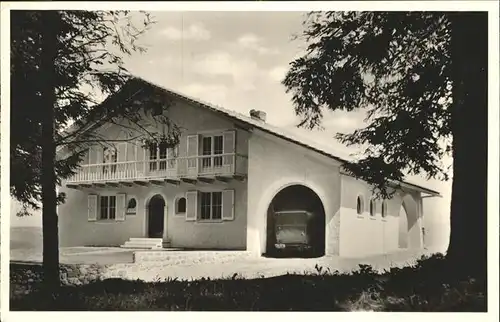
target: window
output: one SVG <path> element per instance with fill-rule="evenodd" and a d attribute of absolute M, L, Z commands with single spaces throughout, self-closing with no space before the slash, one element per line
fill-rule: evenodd
<path fill-rule="evenodd" d="M 364 209 L 362 208 L 364 208 L 363 201 L 361 196 L 358 196 L 357 199 L 357 206 L 356 204 L 357 213 L 358 215 L 362 215 Z"/>
<path fill-rule="evenodd" d="M 128 202 L 127 207 L 127 211 L 126 209 L 127 214 L 135 214 L 136 212 L 137 203 L 135 198 L 131 198 Z"/>
<path fill-rule="evenodd" d="M 202 158 L 202 167 L 222 167 L 223 141 L 223 135 L 218 135 L 216 136 L 206 136 L 202 138 L 202 155 L 205 156 L 212 156 L 210 157 Z"/>
<path fill-rule="evenodd" d="M 153 105 L 152 111 L 152 115 L 154 116 L 158 116 L 163 114 L 163 107 L 161 105 L 157 104 L 154 107 Z"/>
<path fill-rule="evenodd" d="M 186 198 L 184 197 L 182 197 L 177 199 L 176 206 L 175 210 L 176 214 L 185 214 L 186 210 Z"/>
<path fill-rule="evenodd" d="M 213 154 L 216 155 L 222 155 L 223 153 L 223 137 L 221 136 L 215 136 L 214 139 L 214 145 Z M 222 156 L 217 156 L 215 157 L 214 158 L 214 166 L 217 167 L 221 167 L 222 165 Z"/>
<path fill-rule="evenodd" d="M 116 148 L 112 147 L 103 147 L 103 158 L 102 163 L 104 164 L 103 167 L 103 173 L 105 173 L 112 172 L 112 173 L 116 172 L 116 164 L 118 156 L 118 152 Z M 106 165 L 106 164 L 110 164 L 111 165 Z"/>
<path fill-rule="evenodd" d="M 150 171 L 163 170 L 174 167 L 175 164 L 175 160 L 171 160 L 176 153 L 177 148 L 168 148 L 167 143 L 161 143 L 159 144 L 153 143 L 148 147 L 149 161 L 149 165 Z"/>
<path fill-rule="evenodd" d="M 164 170 L 167 169 L 168 148 L 165 143 L 160 143 L 162 144 L 159 144 L 158 152 L 159 156 L 159 168 L 160 170 Z"/>
<path fill-rule="evenodd" d="M 149 161 L 150 159 L 149 165 L 150 171 L 154 171 L 157 170 L 157 164 L 156 160 L 158 159 L 158 148 L 157 144 L 153 143 L 149 145 Z"/>
<path fill-rule="evenodd" d="M 222 217 L 222 192 L 201 192 L 200 197 L 201 195 L 201 207 L 200 220 L 220 220 Z"/>
<path fill-rule="evenodd" d="M 385 199 L 382 203 L 381 208 L 381 215 L 384 219 L 387 215 L 387 207 Z"/>
<path fill-rule="evenodd" d="M 111 219 L 115 219 L 116 215 L 116 196 L 101 196 L 100 199 L 100 219 L 103 220 Z"/>
<path fill-rule="evenodd" d="M 372 217 L 375 216 L 376 210 L 376 205 L 374 200 L 372 198 L 370 201 L 370 214 Z"/>

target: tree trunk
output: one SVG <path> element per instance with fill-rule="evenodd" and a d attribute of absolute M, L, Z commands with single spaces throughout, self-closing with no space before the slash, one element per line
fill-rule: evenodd
<path fill-rule="evenodd" d="M 54 122 L 54 110 L 56 102 L 55 87 L 55 60 L 57 51 L 56 47 L 57 43 L 57 23 L 58 15 L 56 11 L 45 11 L 41 13 L 42 25 L 42 52 L 40 69 L 43 76 L 42 82 L 41 97 L 42 104 L 39 108 L 43 109 L 41 145 L 42 149 L 42 164 L 41 175 L 42 197 L 43 251 L 43 259 L 44 285 L 47 291 L 54 292 L 60 285 L 59 269 L 58 226 L 55 163 Z"/>
<path fill-rule="evenodd" d="M 487 13 L 457 13 L 452 16 L 452 35 L 451 44 L 453 75 L 453 99 L 452 120 L 453 146 L 453 176 L 451 210 L 451 229 L 450 242 L 447 254 L 447 259 L 453 271 L 458 273 L 481 278 L 486 282 L 487 256 L 487 186 L 487 115 L 488 103 L 487 96 L 488 34 Z"/>

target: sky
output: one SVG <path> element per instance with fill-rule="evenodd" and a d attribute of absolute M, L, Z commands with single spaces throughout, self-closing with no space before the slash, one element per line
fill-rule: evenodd
<path fill-rule="evenodd" d="M 364 125 L 364 111 L 326 113 L 322 123 L 324 131 L 311 131 L 298 129 L 294 126 L 300 121 L 295 115 L 289 94 L 285 94 L 285 88 L 281 83 L 291 61 L 300 56 L 306 46 L 301 39 L 293 40 L 293 36 L 300 33 L 303 29 L 304 12 L 153 12 L 156 22 L 150 30 L 142 36 L 139 42 L 148 48 L 146 53 L 126 57 L 125 64 L 131 73 L 163 86 L 216 105 L 245 114 L 254 109 L 266 111 L 268 123 L 285 128 L 313 139 L 319 143 L 334 146 L 342 155 L 349 151 L 333 139 L 336 132 L 348 132 Z M 444 198 L 427 198 L 424 204 L 426 230 L 436 247 L 446 249 L 449 231 L 449 214 L 451 182 L 426 181 L 422 178 L 412 177 L 411 181 L 439 191 Z M 40 225 L 41 219 L 37 216 L 29 218 L 18 218 L 11 216 L 12 226 L 27 226 Z"/>

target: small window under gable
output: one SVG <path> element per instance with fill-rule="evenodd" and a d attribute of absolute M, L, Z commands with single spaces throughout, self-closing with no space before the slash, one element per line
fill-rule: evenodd
<path fill-rule="evenodd" d="M 152 108 L 152 115 L 154 116 L 158 116 L 163 114 L 163 106 L 162 106 L 159 104 L 155 104 Z"/>

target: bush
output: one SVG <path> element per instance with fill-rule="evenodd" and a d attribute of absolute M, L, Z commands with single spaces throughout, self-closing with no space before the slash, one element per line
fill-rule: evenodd
<path fill-rule="evenodd" d="M 240 279 L 235 274 L 232 279 L 187 281 L 170 280 L 151 283 L 113 279 L 98 281 L 82 286 L 70 286 L 62 287 L 59 293 L 51 297 L 44 296 L 41 292 L 36 290 L 28 295 L 11 299 L 11 310 L 174 310 L 209 311 L 360 311 L 486 311 L 486 284 L 484 280 L 456 276 L 447 269 L 441 255 L 419 260 L 414 267 L 394 268 L 380 275 L 369 266 L 361 265 L 358 270 L 350 274 L 342 274 L 325 270 L 316 265 L 316 273 L 307 275 L 288 275 L 250 280 Z"/>

